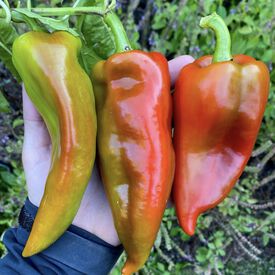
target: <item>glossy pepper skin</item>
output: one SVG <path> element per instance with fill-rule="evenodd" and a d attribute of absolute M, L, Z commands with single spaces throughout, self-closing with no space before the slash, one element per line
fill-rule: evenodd
<path fill-rule="evenodd" d="M 92 86 L 89 78 L 78 63 L 78 54 L 82 44 L 79 39 L 66 32 L 61 31 L 51 34 L 40 32 L 31 32 L 24 34 L 17 39 L 13 46 L 13 62 L 23 81 L 29 96 L 44 120 L 49 131 L 52 143 L 51 167 L 48 175 L 44 194 L 27 243 L 23 252 L 23 256 L 27 257 L 35 254 L 45 249 L 59 238 L 72 222 L 80 205 L 81 200 L 89 180 L 94 162 L 95 154 L 97 125 L 95 107 L 95 103 Z"/>
<path fill-rule="evenodd" d="M 101 173 L 108 198 L 111 206 L 115 224 L 119 237 L 127 253 L 127 261 L 122 272 L 124 274 L 130 274 L 142 267 L 149 255 L 157 234 L 170 192 L 174 173 L 174 153 L 172 145 L 171 130 L 172 101 L 170 93 L 170 80 L 167 61 L 160 53 L 145 53 L 141 51 L 130 51 L 113 55 L 105 62 L 101 62 L 96 65 L 92 73 L 92 78 L 95 91 L 98 120 L 98 147 Z"/>
<path fill-rule="evenodd" d="M 186 233 L 190 235 L 194 234 L 197 219 L 200 214 L 220 203 L 228 194 L 242 173 L 249 159 L 254 146 L 263 116 L 268 97 L 269 85 L 269 73 L 265 64 L 251 57 L 243 55 L 235 55 L 233 61 L 220 62 L 211 64 L 213 56 L 205 56 L 183 68 L 178 78 L 174 95 L 174 119 L 175 123 L 174 144 L 176 155 L 176 166 L 173 193 L 178 218 L 181 226 Z"/>

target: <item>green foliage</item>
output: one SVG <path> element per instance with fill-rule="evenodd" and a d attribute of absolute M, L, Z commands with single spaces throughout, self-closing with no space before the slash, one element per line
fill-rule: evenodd
<path fill-rule="evenodd" d="M 92 67 L 100 60 L 106 59 L 114 53 L 116 48 L 113 36 L 107 25 L 105 23 L 102 17 L 94 15 L 90 15 L 88 16 L 83 16 L 79 17 L 77 25 L 78 27 L 78 31 L 82 34 L 83 42 L 83 46 L 81 50 L 82 62 L 85 69 L 89 75 Z M 91 6 L 93 5 L 102 6 L 102 1 L 90 0 L 86 0 L 80 3 L 83 6 Z"/>
<path fill-rule="evenodd" d="M 1 165 L 0 163 L 0 237 L 6 229 L 17 224 L 17 219 L 19 214 L 20 208 L 21 208 L 26 197 L 25 183 L 24 176 L 22 169 L 18 166 L 16 162 L 12 162 L 12 171 L 9 166 Z M 5 251 L 4 246 L 0 242 L 0 257 Z"/>
<path fill-rule="evenodd" d="M 20 78 L 12 62 L 12 45 L 14 41 L 17 37 L 17 33 L 14 27 L 6 22 L 4 19 L 0 19 L 0 59 L 5 65 L 13 74 L 16 78 L 16 79 L 20 81 Z"/>
<path fill-rule="evenodd" d="M 9 104 L 8 102 L 1 91 L 0 92 L 0 113 L 3 112 L 8 112 L 9 110 Z"/>

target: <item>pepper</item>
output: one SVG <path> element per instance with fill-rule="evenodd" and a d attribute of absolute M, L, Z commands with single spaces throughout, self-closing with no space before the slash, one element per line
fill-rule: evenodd
<path fill-rule="evenodd" d="M 28 240 L 22 255 L 26 257 L 31 256 L 43 250 L 56 241 L 70 225 L 77 212 L 89 180 L 94 163 L 95 155 L 97 125 L 95 107 L 95 103 L 91 81 L 78 62 L 78 56 L 81 46 L 81 40 L 68 33 L 63 31 L 52 34 L 32 31 L 24 34 L 15 40 L 13 47 L 13 62 L 23 81 L 29 96 L 45 122 L 51 138 L 52 146 L 51 167 L 48 175 L 43 197 Z"/>
<path fill-rule="evenodd" d="M 119 53 L 113 55 L 106 61 L 99 62 L 92 71 L 92 80 L 95 92 L 98 122 L 98 149 L 100 161 L 100 170 L 107 196 L 110 203 L 117 232 L 127 254 L 127 261 L 123 269 L 122 274 L 130 274 L 141 268 L 147 259 L 154 243 L 171 190 L 174 172 L 174 155 L 171 132 L 172 100 L 170 93 L 170 79 L 167 60 L 161 53 L 148 53 L 138 50 L 124 51 L 129 48 L 126 35 L 118 18 L 113 14 L 109 14 L 106 20 L 114 32 Z"/>
<path fill-rule="evenodd" d="M 194 234 L 197 219 L 199 215 L 209 209 L 214 207 L 226 197 L 242 173 L 249 159 L 254 146 L 263 116 L 268 97 L 269 87 L 269 73 L 265 64 L 251 57 L 243 55 L 237 55 L 232 58 L 230 53 L 231 43 L 229 31 L 221 18 L 215 13 L 202 19 L 200 25 L 205 28 L 210 28 L 214 30 L 217 37 L 217 44 L 214 56 L 204 56 L 183 68 L 177 80 L 174 96 L 174 118 L 175 122 L 174 141 L 174 146 L 176 154 L 176 166 L 173 190 L 173 196 L 180 225 L 189 236 Z"/>

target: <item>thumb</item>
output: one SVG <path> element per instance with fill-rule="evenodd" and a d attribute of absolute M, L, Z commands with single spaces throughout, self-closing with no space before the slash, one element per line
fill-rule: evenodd
<path fill-rule="evenodd" d="M 172 87 L 175 85 L 176 79 L 177 79 L 180 72 L 183 67 L 193 62 L 194 62 L 194 58 L 192 56 L 188 55 L 183 55 L 178 57 L 177 57 L 169 62 L 169 68 L 171 79 L 171 85 Z"/>

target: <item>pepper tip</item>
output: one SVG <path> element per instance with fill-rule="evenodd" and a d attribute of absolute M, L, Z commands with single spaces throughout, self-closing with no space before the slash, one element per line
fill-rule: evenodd
<path fill-rule="evenodd" d="M 184 232 L 190 236 L 193 236 L 195 233 L 196 226 L 198 215 L 194 214 L 192 215 L 185 216 L 179 219 L 180 226 L 181 226 Z"/>
<path fill-rule="evenodd" d="M 127 259 L 126 263 L 125 263 L 123 268 L 122 271 L 122 275 L 130 275 L 132 274 L 138 270 L 137 265 L 133 262 Z"/>
<path fill-rule="evenodd" d="M 30 257 L 40 252 L 39 250 L 32 245 L 30 244 L 29 239 L 26 244 L 22 253 L 22 256 L 25 258 Z"/>
<path fill-rule="evenodd" d="M 22 253 L 22 256 L 25 258 L 32 256 L 31 254 L 28 250 L 27 251 L 25 247 Z"/>

